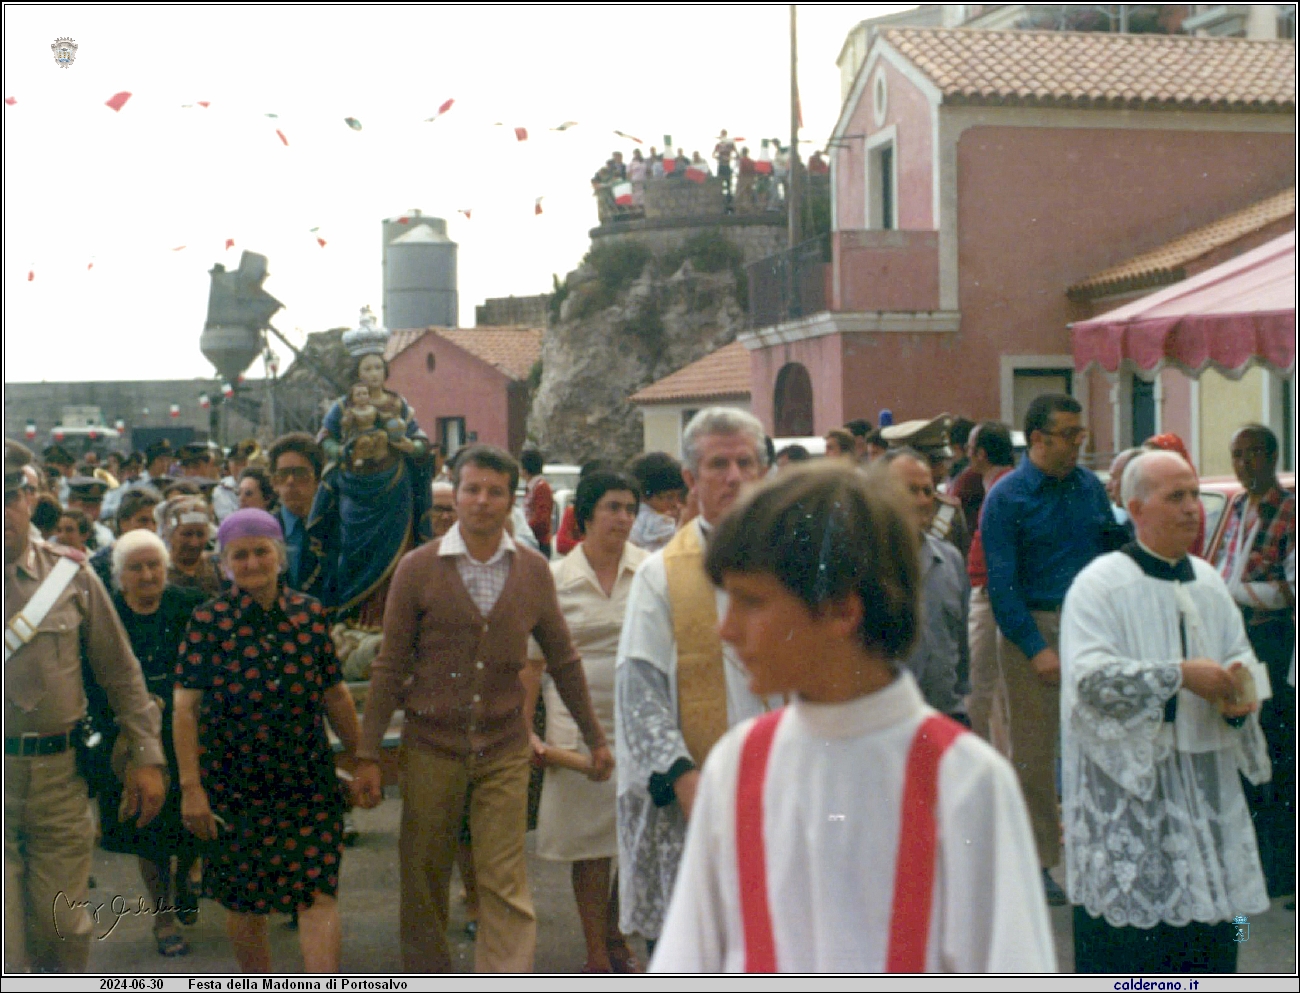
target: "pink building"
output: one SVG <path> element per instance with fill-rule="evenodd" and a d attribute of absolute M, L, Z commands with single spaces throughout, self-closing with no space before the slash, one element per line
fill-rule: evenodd
<path fill-rule="evenodd" d="M 1109 396 L 1074 380 L 1068 324 L 1092 312 L 1066 292 L 1091 275 L 1292 186 L 1295 168 L 1295 43 L 1173 36 L 885 27 L 879 30 L 849 90 L 831 140 L 832 230 L 827 247 L 805 246 L 750 268 L 752 328 L 740 338 L 751 352 L 753 410 L 777 436 L 812 435 L 889 407 L 898 421 L 947 411 L 1019 424 L 1032 397 L 1048 391 L 1074 392 L 1084 405 L 1096 453 L 1109 452 L 1116 442 Z"/>
<path fill-rule="evenodd" d="M 493 444 L 517 455 L 524 445 L 529 398 L 529 376 L 540 357 L 543 331 L 538 328 L 512 327 L 477 327 L 464 329 L 436 328 L 396 331 L 391 336 L 385 354 L 389 364 L 388 385 L 408 399 L 423 430 L 450 455 L 464 444 L 478 442 Z"/>

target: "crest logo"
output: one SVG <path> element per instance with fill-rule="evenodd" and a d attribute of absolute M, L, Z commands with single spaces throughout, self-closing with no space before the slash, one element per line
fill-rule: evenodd
<path fill-rule="evenodd" d="M 72 65 L 75 59 L 78 48 L 77 44 L 71 37 L 59 37 L 51 46 L 54 58 L 59 67 L 66 68 Z"/>
<path fill-rule="evenodd" d="M 1233 941 L 1239 943 L 1249 941 L 1250 929 L 1248 918 L 1244 915 L 1238 915 L 1233 920 L 1234 934 Z"/>

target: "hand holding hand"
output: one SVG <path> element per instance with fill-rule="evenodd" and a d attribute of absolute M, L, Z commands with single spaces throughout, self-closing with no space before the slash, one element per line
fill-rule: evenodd
<path fill-rule="evenodd" d="M 124 787 L 122 805 L 118 813 L 122 820 L 126 820 L 138 814 L 137 826 L 142 828 L 154 819 L 161 810 L 165 796 L 165 788 L 161 766 L 133 766 L 128 766 Z"/>
<path fill-rule="evenodd" d="M 601 782 L 608 780 L 614 771 L 615 761 L 608 745 L 603 745 L 593 751 L 591 756 L 592 768 L 589 777 L 592 781 Z"/>
<path fill-rule="evenodd" d="M 356 764 L 351 785 L 351 792 L 354 805 L 368 809 L 378 806 L 383 800 L 382 778 L 378 763 L 372 760 L 364 760 L 358 759 Z"/>

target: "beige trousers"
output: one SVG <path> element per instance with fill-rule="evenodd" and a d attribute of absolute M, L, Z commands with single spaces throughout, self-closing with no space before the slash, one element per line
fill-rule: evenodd
<path fill-rule="evenodd" d="M 997 629 L 986 586 L 972 588 L 969 610 L 968 635 L 970 658 L 970 693 L 967 699 L 967 710 L 973 730 L 1005 756 L 1011 754 L 1007 715 L 1006 689 L 1003 683 L 997 652 Z"/>
<path fill-rule="evenodd" d="M 71 749 L 56 755 L 32 758 L 4 757 L 5 914 L 5 972 L 84 972 L 87 967 L 93 919 L 87 910 L 94 832 L 85 782 L 76 771 L 75 752 Z"/>
<path fill-rule="evenodd" d="M 483 762 L 472 756 L 460 761 L 408 746 L 403 748 L 401 787 L 403 802 L 399 841 L 400 867 L 400 943 L 405 972 L 448 972 L 452 968 L 447 938 L 450 878 L 460 825 L 468 794 L 472 852 L 479 896 L 479 927 L 475 945 L 476 972 L 532 973 L 536 941 L 536 922 L 527 880 L 524 848 L 529 770 L 527 750 Z"/>
<path fill-rule="evenodd" d="M 1056 784 L 1056 764 L 1059 734 L 1059 687 L 1044 683 L 1023 653 L 999 631 L 997 635 L 997 654 L 1007 697 L 1011 751 L 1009 756 L 1017 774 L 1030 817 L 1040 864 L 1044 868 L 1054 867 L 1060 861 L 1060 823 Z M 1059 650 L 1060 611 L 1033 611 L 1032 615 L 1048 647 Z"/>

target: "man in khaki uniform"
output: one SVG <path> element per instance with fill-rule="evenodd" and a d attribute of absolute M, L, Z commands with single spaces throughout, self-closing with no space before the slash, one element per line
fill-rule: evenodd
<path fill-rule="evenodd" d="M 83 563 L 41 619 L 29 626 L 24 611 L 64 556 L 29 536 L 30 511 L 23 468 L 32 458 L 24 447 L 6 440 L 4 475 L 4 521 L 6 656 L 4 665 L 5 971 L 73 972 L 86 970 L 93 924 L 86 907 L 94 837 L 86 784 L 77 771 L 73 734 L 86 709 L 81 660 L 84 652 L 133 748 L 124 792 L 126 811 L 144 825 L 154 818 L 162 806 L 164 756 L 159 738 L 160 715 L 148 697 L 139 664 L 102 584 Z"/>
<path fill-rule="evenodd" d="M 945 412 L 930 420 L 911 420 L 883 428 L 880 432 L 891 448 L 908 447 L 924 455 L 928 460 L 936 493 L 935 512 L 927 533 L 954 545 L 965 559 L 970 547 L 971 533 L 959 500 L 938 490 L 946 475 L 946 469 L 953 455 L 948 433 L 953 418 Z"/>

